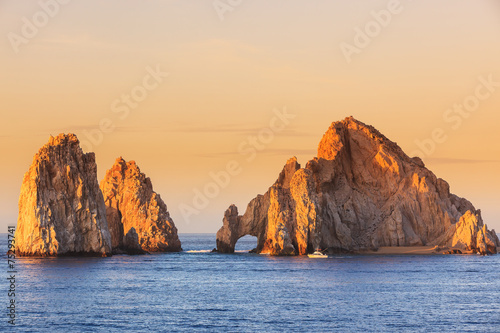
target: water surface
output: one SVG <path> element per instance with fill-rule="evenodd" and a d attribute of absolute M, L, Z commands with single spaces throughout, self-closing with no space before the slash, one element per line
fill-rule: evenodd
<path fill-rule="evenodd" d="M 197 251 L 209 251 L 215 246 L 215 234 L 180 234 L 185 253 L 139 256 L 116 256 L 109 258 L 22 259 L 17 262 L 17 325 L 11 332 L 113 332 L 134 331 L 139 332 L 162 331 L 288 331 L 429 332 L 500 332 L 500 256 L 397 256 L 336 256 L 329 259 L 314 260 L 302 257 L 280 258 L 244 253 L 225 255 Z M 255 247 L 255 239 L 246 238 L 238 241 L 237 250 L 249 250 Z M 2 235 L 1 252 L 6 253 L 6 235 Z M 6 282 L 1 300 L 7 305 Z M 0 327 L 8 329 L 6 313 Z M 4 254 L 2 260 L 6 271 L 6 259 Z"/>

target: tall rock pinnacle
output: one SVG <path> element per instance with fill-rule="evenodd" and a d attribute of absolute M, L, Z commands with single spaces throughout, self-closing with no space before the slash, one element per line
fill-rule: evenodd
<path fill-rule="evenodd" d="M 108 229 L 104 201 L 97 180 L 95 157 L 93 153 L 84 154 L 77 138 L 74 134 L 61 134 L 56 137 L 51 137 L 48 143 L 40 149 L 34 157 L 31 167 L 24 177 L 19 200 L 19 209 L 18 224 L 16 234 L 16 250 L 18 255 L 25 256 L 45 256 L 88 255 L 105 256 L 111 254 L 111 239 Z"/>
<path fill-rule="evenodd" d="M 130 232 L 137 233 L 140 247 L 143 251 L 154 252 L 174 252 L 181 251 L 181 244 L 178 238 L 177 230 L 168 212 L 167 207 L 158 194 L 153 191 L 151 180 L 142 173 L 134 161 L 127 162 L 122 158 L 118 158 L 112 168 L 108 170 L 104 179 L 100 185 L 104 197 L 113 250 L 125 248 L 124 239 Z"/>

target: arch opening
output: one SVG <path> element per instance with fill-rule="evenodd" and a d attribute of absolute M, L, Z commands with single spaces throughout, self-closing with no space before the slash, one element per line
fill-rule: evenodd
<path fill-rule="evenodd" d="M 258 241 L 257 237 L 249 235 L 246 235 L 240 238 L 239 238 L 235 245 L 235 253 L 248 253 L 256 249 Z"/>

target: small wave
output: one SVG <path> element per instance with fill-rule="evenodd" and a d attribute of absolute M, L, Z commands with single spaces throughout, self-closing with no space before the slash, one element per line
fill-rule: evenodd
<path fill-rule="evenodd" d="M 186 253 L 210 253 L 214 250 L 189 250 L 187 251 L 183 251 Z M 234 251 L 234 253 L 248 253 L 251 251 L 249 250 L 236 250 L 238 251 Z"/>

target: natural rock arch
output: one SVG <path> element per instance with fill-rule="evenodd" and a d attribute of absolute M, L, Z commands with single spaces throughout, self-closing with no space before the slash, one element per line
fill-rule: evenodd
<path fill-rule="evenodd" d="M 247 234 L 256 236 L 258 240 L 257 252 L 275 255 L 303 255 L 319 248 L 334 251 L 353 251 L 373 249 L 385 246 L 408 246 L 435 245 L 458 248 L 482 253 L 496 253 L 500 242 L 494 231 L 489 231 L 483 223 L 480 212 L 467 200 L 450 193 L 449 185 L 426 168 L 420 157 L 409 158 L 396 143 L 389 140 L 374 128 L 349 117 L 342 121 L 333 123 L 323 137 L 318 148 L 318 157 L 308 162 L 305 168 L 301 168 L 295 157 L 289 160 L 274 185 L 263 195 L 258 196 L 250 202 L 244 215 L 239 216 L 237 208 L 233 204 L 225 213 L 222 227 L 217 234 L 217 248 L 219 252 L 232 253 L 237 240 Z"/>

